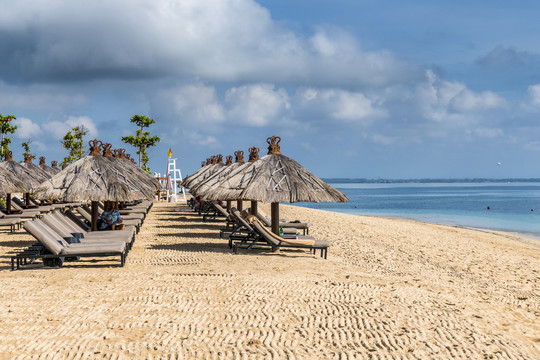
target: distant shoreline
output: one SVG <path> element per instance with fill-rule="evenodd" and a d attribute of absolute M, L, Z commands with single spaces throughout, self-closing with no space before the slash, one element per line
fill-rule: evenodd
<path fill-rule="evenodd" d="M 377 184 L 384 183 L 531 183 L 540 182 L 540 178 L 468 178 L 462 178 L 440 179 L 431 178 L 409 179 L 377 179 L 355 178 L 320 178 L 327 183 L 373 183 Z"/>

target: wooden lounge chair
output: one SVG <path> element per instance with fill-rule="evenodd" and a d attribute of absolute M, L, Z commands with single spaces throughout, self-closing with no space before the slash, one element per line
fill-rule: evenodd
<path fill-rule="evenodd" d="M 76 207 L 76 211 L 89 223 L 91 222 L 91 214 L 84 206 Z M 127 226 L 126 227 L 130 226 L 134 226 L 136 229 L 136 233 L 138 233 L 140 229 L 141 221 L 139 220 L 123 220 L 123 224 Z"/>
<path fill-rule="evenodd" d="M 13 232 L 20 229 L 22 221 L 21 218 L 12 216 L 7 216 L 4 214 L 0 212 L 0 226 L 9 226 L 10 228 L 10 232 Z"/>
<path fill-rule="evenodd" d="M 264 244 L 259 241 L 255 241 L 250 243 L 242 241 L 233 243 L 233 252 L 237 254 L 239 248 L 251 249 L 262 248 L 289 248 L 308 249 L 312 252 L 316 252 L 316 250 L 320 250 L 321 257 L 327 258 L 327 251 L 331 244 L 327 241 L 314 239 L 312 236 L 297 236 L 295 239 L 283 238 L 273 233 L 265 227 L 263 223 L 254 215 L 249 215 L 245 220 L 259 236 L 258 240 L 263 240 L 267 243 Z"/>
<path fill-rule="evenodd" d="M 103 257 L 120 256 L 120 266 L 124 267 L 126 254 L 126 244 L 122 241 L 85 244 L 77 243 L 69 243 L 60 236 L 55 236 L 41 224 L 39 224 L 35 221 L 29 221 L 24 224 L 24 229 L 33 236 L 38 242 L 40 246 L 33 245 L 28 249 L 12 257 L 11 258 L 11 270 L 19 269 L 23 265 L 41 258 L 45 265 L 57 266 L 61 266 L 65 257 Z"/>
<path fill-rule="evenodd" d="M 288 221 L 284 219 L 280 219 L 280 226 L 288 228 L 292 228 L 299 229 L 303 230 L 303 235 L 309 235 L 309 229 L 310 223 L 302 222 L 294 222 Z M 259 208 L 257 211 L 257 218 L 265 225 L 263 226 L 270 227 L 271 225 L 271 218 L 261 210 Z"/>
<path fill-rule="evenodd" d="M 215 202 L 210 202 L 210 204 L 208 210 L 203 216 L 203 222 L 205 222 L 209 219 L 217 219 L 218 217 L 222 218 L 223 216 L 226 220 L 230 215 L 229 212 L 219 204 Z"/>
<path fill-rule="evenodd" d="M 56 213 L 46 214 L 41 220 L 49 227 L 65 239 L 73 237 L 77 239 L 82 243 L 86 243 L 96 241 L 100 242 L 105 241 L 125 241 L 128 250 L 131 248 L 135 238 L 133 230 L 102 231 L 86 232 L 80 229 L 77 229 L 75 225 L 68 219 L 59 213 L 55 212 Z"/>
<path fill-rule="evenodd" d="M 26 210 L 17 205 L 14 201 L 11 204 L 11 213 L 7 215 L 7 210 L 0 202 L 0 210 L 4 213 L 5 213 L 7 217 L 15 215 L 19 218 L 24 219 L 22 220 L 29 219 L 33 219 L 40 216 L 41 212 L 39 210 L 29 209 L 31 210 Z"/>
<path fill-rule="evenodd" d="M 52 206 L 50 205 L 43 205 L 45 206 L 39 205 L 35 205 L 33 204 L 27 207 L 23 200 L 17 196 L 13 196 L 12 199 L 13 203 L 19 208 L 34 211 L 39 211 L 41 215 L 42 214 L 52 211 Z"/>

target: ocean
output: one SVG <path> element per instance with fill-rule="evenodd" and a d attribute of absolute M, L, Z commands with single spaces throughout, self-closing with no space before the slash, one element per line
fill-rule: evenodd
<path fill-rule="evenodd" d="M 540 240 L 540 182 L 502 182 L 466 183 L 333 183 L 329 184 L 348 195 L 350 201 L 346 203 L 299 203 L 294 205 L 343 213 L 410 219 L 432 223 L 519 233 Z"/>

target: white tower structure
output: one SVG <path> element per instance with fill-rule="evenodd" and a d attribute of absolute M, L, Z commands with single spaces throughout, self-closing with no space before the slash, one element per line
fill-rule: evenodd
<path fill-rule="evenodd" d="M 168 200 L 170 195 L 174 195 L 174 201 L 178 201 L 178 182 L 182 181 L 182 177 L 180 169 L 177 169 L 176 164 L 176 159 L 171 159 L 172 152 L 169 148 L 169 153 L 167 169 L 167 174 L 170 174 L 172 183 L 172 190 L 167 190 L 167 198 Z M 185 188 L 181 186 L 181 191 L 183 195 L 183 200 L 186 200 Z"/>

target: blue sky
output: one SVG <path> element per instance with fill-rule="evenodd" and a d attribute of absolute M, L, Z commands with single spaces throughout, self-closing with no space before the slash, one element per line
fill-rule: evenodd
<path fill-rule="evenodd" d="M 540 3 L 531 1 L 392 1 L 252 0 L 119 1 L 1 1 L 0 27 L 0 114 L 16 114 L 19 127 L 11 146 L 16 159 L 22 159 L 21 142 L 30 139 L 33 154 L 60 161 L 66 154 L 59 140 L 72 127 L 83 124 L 90 132 L 87 141 L 95 137 L 121 148 L 120 138 L 136 131 L 129 121 L 133 114 L 145 114 L 158 122 L 149 129 L 163 140 L 150 154 L 152 171 L 164 172 L 170 146 L 185 175 L 195 171 L 203 160 L 214 154 L 228 155 L 255 145 L 266 152 L 265 139 L 272 135 L 282 136 L 282 153 L 295 159 L 319 177 L 401 178 L 540 177 L 540 23 L 537 19 Z"/>

